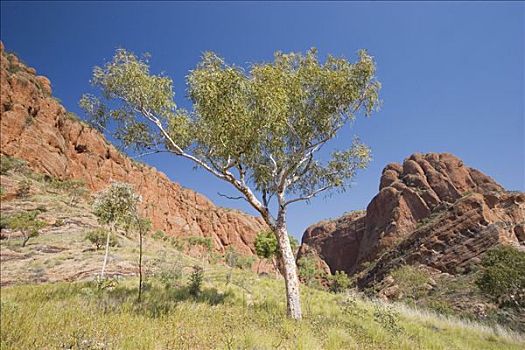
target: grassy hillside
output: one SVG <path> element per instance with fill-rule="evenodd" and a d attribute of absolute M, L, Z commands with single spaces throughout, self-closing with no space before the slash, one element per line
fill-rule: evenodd
<path fill-rule="evenodd" d="M 189 294 L 187 277 L 167 279 L 160 277 L 149 277 L 144 299 L 140 304 L 136 300 L 136 278 L 128 278 L 105 290 L 98 290 L 94 283 L 86 282 L 14 286 L 2 289 L 1 328 L 2 349 L 62 348 L 67 349 L 299 349 L 520 349 L 525 345 L 523 338 L 499 328 L 495 329 L 397 305 L 389 305 L 367 300 L 351 295 L 336 295 L 304 287 L 302 291 L 305 319 L 299 323 L 289 320 L 285 316 L 283 282 L 236 269 L 228 280 L 229 270 L 219 266 L 211 266 L 205 270 L 205 280 L 201 295 L 194 297 Z"/>
<path fill-rule="evenodd" d="M 94 282 L 102 264 L 103 249 L 98 250 L 85 239 L 86 232 L 98 226 L 90 211 L 89 195 L 77 196 L 69 183 L 46 178 L 22 168 L 2 170 L 2 220 L 21 211 L 38 210 L 39 218 L 49 223 L 40 236 L 30 239 L 25 247 L 21 247 L 21 239 L 15 231 L 3 230 L 0 247 L 1 269 L 1 349 L 522 349 L 525 345 L 524 337 L 500 327 L 491 327 L 397 304 L 387 304 L 352 293 L 334 294 L 303 286 L 302 299 L 305 318 L 299 323 L 286 318 L 283 280 L 272 275 L 258 275 L 249 269 L 231 268 L 223 265 L 224 258 L 208 252 L 200 246 L 198 240 L 176 241 L 155 234 L 144 239 L 146 284 L 142 302 L 137 301 L 137 276 L 138 242 L 135 234 L 121 232 L 117 238 L 117 246 L 112 247 L 107 272 L 111 279 L 101 286 Z M 203 280 L 200 292 L 191 295 L 190 280 L 196 265 L 203 267 Z M 196 257 L 183 254 L 191 249 Z"/>

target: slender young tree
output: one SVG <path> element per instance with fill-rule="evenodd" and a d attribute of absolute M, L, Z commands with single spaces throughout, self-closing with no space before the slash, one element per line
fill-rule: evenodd
<path fill-rule="evenodd" d="M 21 212 L 7 218 L 7 226 L 14 230 L 19 230 L 22 234 L 23 238 L 21 247 L 25 247 L 27 243 L 30 239 L 38 236 L 40 230 L 46 226 L 45 222 L 37 218 L 38 214 L 38 211 L 31 211 L 29 212 Z"/>
<path fill-rule="evenodd" d="M 298 201 L 308 201 L 320 193 L 335 189 L 344 190 L 358 169 L 366 167 L 370 157 L 369 149 L 356 138 L 348 148 L 319 156 L 321 150 L 346 125 L 361 113 L 368 115 L 377 107 L 380 85 L 375 76 L 375 63 L 365 50 L 359 51 L 357 62 L 352 63 L 345 59 L 328 56 L 324 62 L 319 61 L 315 48 L 305 54 L 276 52 L 273 62 L 251 64 L 247 69 L 227 64 L 213 52 L 203 54 L 202 61 L 187 76 L 188 95 L 194 105 L 190 112 L 175 106 L 172 80 L 167 75 L 150 73 L 148 56 L 140 57 L 120 48 L 111 61 L 93 71 L 92 84 L 102 90 L 101 98 L 91 95 L 84 95 L 79 104 L 87 112 L 94 126 L 120 140 L 124 148 L 131 147 L 141 155 L 160 152 L 167 152 L 186 159 L 220 179 L 230 183 L 239 195 L 226 197 L 246 200 L 262 217 L 276 236 L 281 254 L 286 287 L 288 315 L 295 319 L 301 318 L 297 271 L 287 232 L 286 217 L 288 206 Z"/>
<path fill-rule="evenodd" d="M 152 226 L 150 220 L 139 217 L 141 216 L 136 215 L 134 219 L 137 230 L 139 234 L 139 276 L 138 299 L 139 303 L 141 301 L 143 285 L 142 260 L 143 254 L 143 237 L 150 231 Z"/>
<path fill-rule="evenodd" d="M 137 210 L 137 205 L 140 200 L 140 196 L 136 195 L 131 185 L 124 183 L 114 182 L 104 190 L 98 193 L 93 204 L 93 212 L 100 223 L 108 226 L 108 231 L 106 239 L 105 253 L 100 278 L 104 278 L 109 252 L 110 241 L 111 235 L 115 234 L 117 224 L 123 221 L 127 218 L 133 217 Z"/>

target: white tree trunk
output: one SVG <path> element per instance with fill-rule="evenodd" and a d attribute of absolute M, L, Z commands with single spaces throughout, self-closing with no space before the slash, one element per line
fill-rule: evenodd
<path fill-rule="evenodd" d="M 300 302 L 300 295 L 299 282 L 296 265 L 295 258 L 292 251 L 284 220 L 278 220 L 275 232 L 278 240 L 282 258 L 283 266 L 283 272 L 285 281 L 287 302 L 287 312 L 290 317 L 299 321 L 302 317 L 302 314 Z"/>
<path fill-rule="evenodd" d="M 108 231 L 106 243 L 104 260 L 103 263 L 101 273 L 101 279 L 103 279 L 105 274 L 105 271 L 107 263 L 109 251 L 110 238 L 110 234 L 111 236 L 113 229 L 112 231 L 113 226 L 111 226 L 109 231 Z"/>

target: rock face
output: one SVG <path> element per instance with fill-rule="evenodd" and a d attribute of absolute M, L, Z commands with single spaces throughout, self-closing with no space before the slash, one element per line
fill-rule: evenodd
<path fill-rule="evenodd" d="M 0 42 L 1 60 L 1 153 L 26 160 L 29 166 L 35 170 L 61 179 L 72 178 L 84 180 L 89 188 L 93 191 L 101 190 L 112 181 L 130 182 L 143 197 L 143 214 L 151 219 L 155 229 L 161 229 L 169 234 L 179 236 L 201 236 L 212 237 L 216 250 L 221 251 L 231 245 L 241 253 L 252 254 L 254 250 L 253 245 L 256 234 L 265 227 L 263 221 L 238 211 L 221 208 L 216 206 L 204 196 L 170 181 L 167 176 L 151 167 L 134 162 L 115 148 L 98 132 L 80 121 L 51 96 L 51 85 L 49 80 L 42 76 L 37 76 L 35 70 L 22 64 L 15 55 L 5 53 L 3 46 Z"/>
<path fill-rule="evenodd" d="M 389 164 L 384 168 L 380 182 L 379 192 L 372 200 L 364 213 L 347 215 L 336 220 L 318 223 L 307 229 L 302 240 L 303 245 L 315 250 L 318 256 L 326 262 L 332 271 L 343 270 L 350 274 L 356 272 L 363 262 L 374 261 L 374 267 L 360 282 L 365 285 L 375 279 L 380 280 L 388 270 L 402 263 L 420 263 L 444 272 L 453 273 L 467 267 L 488 249 L 500 243 L 525 247 L 525 193 L 506 191 L 492 179 L 475 169 L 465 166 L 461 160 L 450 154 L 430 154 L 413 154 L 401 164 Z"/>

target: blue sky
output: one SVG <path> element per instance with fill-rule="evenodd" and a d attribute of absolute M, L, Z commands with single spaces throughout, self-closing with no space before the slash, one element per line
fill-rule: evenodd
<path fill-rule="evenodd" d="M 381 110 L 370 118 L 360 118 L 334 141 L 334 148 L 349 145 L 354 134 L 372 148 L 374 158 L 368 169 L 359 174 L 352 189 L 345 193 L 290 207 L 289 231 L 299 238 L 307 226 L 322 219 L 338 216 L 346 211 L 364 208 L 377 192 L 381 170 L 388 162 L 400 162 L 414 152 L 450 152 L 494 178 L 508 189 L 525 191 L 525 127 L 524 123 L 525 69 L 525 2 L 401 2 L 308 2 L 304 3 L 240 2 L 215 3 L 193 2 L 168 3 L 116 2 L 1 2 L 1 38 L 8 50 L 18 53 L 23 60 L 51 79 L 55 95 L 62 100 L 66 108 L 79 114 L 78 101 L 82 93 L 92 91 L 89 83 L 92 67 L 110 59 L 116 47 L 124 47 L 137 53 L 148 52 L 152 54 L 151 64 L 154 72 L 164 71 L 174 79 L 177 104 L 188 107 L 185 97 L 185 74 L 194 67 L 203 51 L 212 50 L 239 66 L 251 62 L 271 60 L 274 51 L 303 51 L 316 46 L 321 55 L 332 54 L 354 59 L 358 49 L 365 48 L 376 58 L 378 79 L 383 83 Z M 233 190 L 202 171 L 195 171 L 188 162 L 164 155 L 142 159 L 163 171 L 176 182 L 205 194 L 219 205 L 239 208 L 254 213 L 246 204 L 219 197 L 216 192 L 234 194 Z"/>

